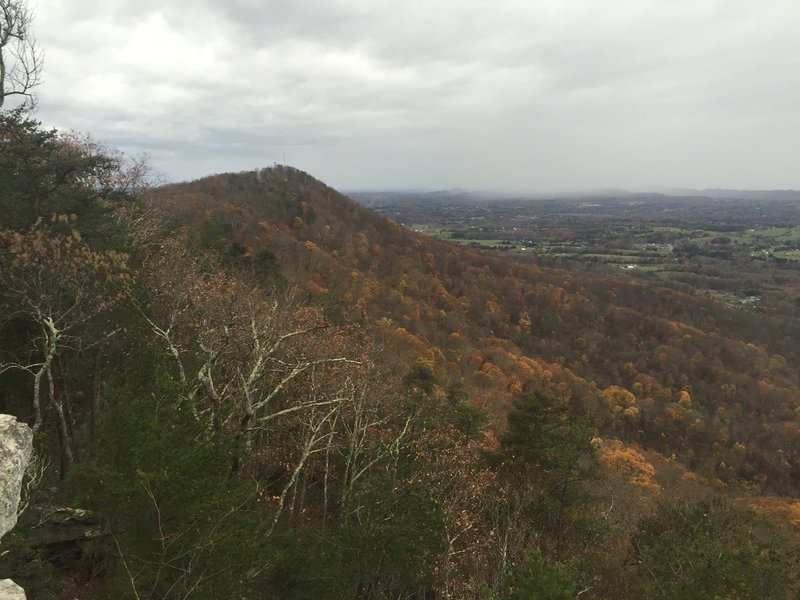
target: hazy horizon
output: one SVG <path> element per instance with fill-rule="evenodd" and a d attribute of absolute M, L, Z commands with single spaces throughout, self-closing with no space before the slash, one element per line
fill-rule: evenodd
<path fill-rule="evenodd" d="M 444 194 L 505 195 L 510 197 L 531 195 L 540 197 L 559 196 L 577 196 L 584 195 L 591 196 L 621 194 L 638 195 L 656 195 L 679 196 L 698 194 L 711 194 L 719 196 L 726 193 L 735 194 L 785 194 L 798 195 L 800 200 L 800 189 L 765 189 L 711 188 L 656 187 L 652 188 L 627 189 L 621 188 L 600 188 L 545 190 L 521 190 L 450 188 L 341 188 L 339 192 L 357 194 Z"/>

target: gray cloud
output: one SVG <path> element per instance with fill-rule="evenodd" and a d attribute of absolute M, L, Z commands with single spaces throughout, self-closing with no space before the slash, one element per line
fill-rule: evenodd
<path fill-rule="evenodd" d="M 540 190 L 606 186 L 629 187 L 658 186 L 800 187 L 795 145 L 800 129 L 800 5 L 794 0 L 677 0 L 668 3 L 657 0 L 410 0 L 400 3 L 383 0 L 195 0 L 39 0 L 36 30 L 47 55 L 39 118 L 52 125 L 86 131 L 129 152 L 150 151 L 157 165 L 175 180 L 287 161 L 341 188 L 386 187 L 466 187 Z"/>

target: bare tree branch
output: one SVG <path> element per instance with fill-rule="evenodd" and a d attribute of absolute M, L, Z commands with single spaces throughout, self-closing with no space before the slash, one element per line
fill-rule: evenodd
<path fill-rule="evenodd" d="M 0 0 L 0 108 L 2 108 L 7 97 L 16 96 L 23 96 L 32 109 L 36 103 L 34 89 L 42 83 L 43 53 L 30 30 L 33 19 L 33 11 L 21 0 Z"/>

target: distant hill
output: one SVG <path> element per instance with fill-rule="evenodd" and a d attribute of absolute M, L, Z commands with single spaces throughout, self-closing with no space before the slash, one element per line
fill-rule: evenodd
<path fill-rule="evenodd" d="M 800 190 L 746 190 L 715 188 L 707 189 L 679 188 L 660 188 L 643 191 L 633 191 L 617 188 L 600 190 L 545 193 L 516 193 L 462 190 L 458 189 L 442 190 L 362 190 L 349 192 L 348 195 L 363 205 L 371 208 L 389 203 L 417 202 L 440 203 L 472 203 L 515 200 L 519 201 L 534 200 L 572 201 L 585 199 L 618 200 L 633 198 L 637 200 L 665 200 L 681 198 L 701 198 L 778 201 L 800 201 Z"/>
<path fill-rule="evenodd" d="M 713 188 L 700 189 L 678 188 L 669 188 L 659 191 L 669 196 L 683 196 L 704 197 L 708 198 L 757 200 L 778 201 L 800 201 L 800 191 L 796 190 L 748 190 Z"/>
<path fill-rule="evenodd" d="M 556 200 L 560 199 L 595 198 L 622 198 L 633 194 L 621 189 L 575 192 L 555 192 L 551 193 L 541 192 L 524 193 L 520 192 L 500 192 L 454 189 L 444 190 L 362 190 L 347 192 L 347 195 L 363 205 L 371 208 L 389 203 L 411 203 L 424 202 L 433 204 L 442 203 L 481 203 L 497 201 Z"/>

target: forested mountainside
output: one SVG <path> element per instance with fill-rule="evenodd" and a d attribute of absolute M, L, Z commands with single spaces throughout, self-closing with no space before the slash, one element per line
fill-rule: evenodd
<path fill-rule="evenodd" d="M 322 598 L 341 599 L 704 598 L 787 598 L 796 593 L 798 458 L 798 355 L 792 343 L 797 325 L 766 314 L 734 312 L 717 302 L 623 278 L 539 267 L 416 235 L 354 203 L 306 174 L 286 166 L 149 189 L 141 185 L 142 168 L 86 139 L 45 129 L 19 110 L 0 118 L 0 409 L 32 424 L 38 457 L 30 471 L 26 501 L 30 515 L 0 550 L 0 577 L 13 577 L 34 598 Z M 102 527 L 93 538 L 44 536 L 45 517 L 64 504 L 94 511 Z"/>
<path fill-rule="evenodd" d="M 618 276 L 541 268 L 413 234 L 363 208 L 301 172 L 288 168 L 217 176 L 160 190 L 159 204 L 192 225 L 195 236 L 208 246 L 215 246 L 264 277 L 285 276 L 318 303 L 339 305 L 349 317 L 379 324 L 400 342 L 427 351 L 443 381 L 464 385 L 472 403 L 488 411 L 501 428 L 510 399 L 530 380 L 571 402 L 573 408 L 590 417 L 599 430 L 676 457 L 691 468 L 730 484 L 743 480 L 765 492 L 796 495 L 798 488 L 798 376 L 797 321 L 731 309 L 716 301 Z"/>

